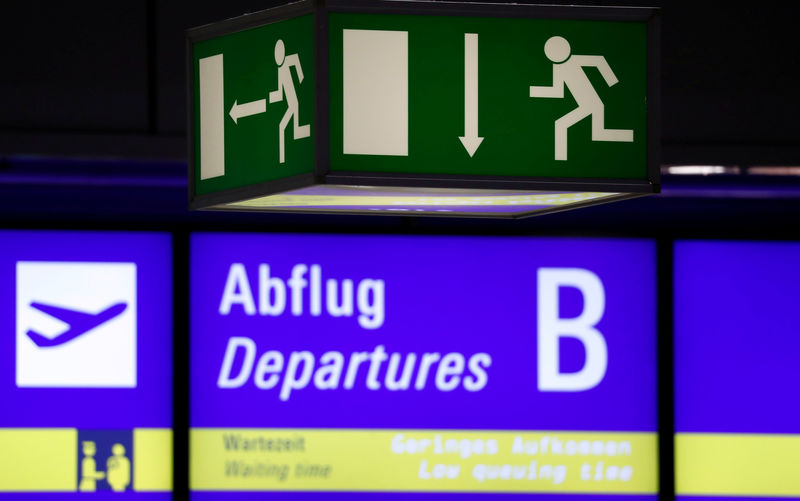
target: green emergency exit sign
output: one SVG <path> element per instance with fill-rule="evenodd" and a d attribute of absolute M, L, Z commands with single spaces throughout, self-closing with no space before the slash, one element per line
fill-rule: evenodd
<path fill-rule="evenodd" d="M 414 2 L 300 2 L 189 31 L 190 126 L 190 207 L 253 210 L 375 211 L 384 208 L 418 212 L 525 215 L 658 192 L 658 141 L 657 8 L 556 7 Z"/>
<path fill-rule="evenodd" d="M 313 172 L 314 160 L 314 145 L 311 130 L 315 107 L 314 15 L 307 14 L 293 18 L 199 42 L 193 45 L 194 69 L 194 85 L 195 175 L 196 194 L 202 195 Z"/>

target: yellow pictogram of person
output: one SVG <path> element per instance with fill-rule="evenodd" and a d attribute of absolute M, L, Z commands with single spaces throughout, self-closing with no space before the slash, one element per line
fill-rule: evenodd
<path fill-rule="evenodd" d="M 82 451 L 84 455 L 81 464 L 81 480 L 79 486 L 79 491 L 86 492 L 92 492 L 96 491 L 97 481 L 101 480 L 105 477 L 105 473 L 96 469 L 96 461 L 94 457 L 96 453 L 96 444 L 92 441 L 82 441 Z"/>
<path fill-rule="evenodd" d="M 113 491 L 118 492 L 124 491 L 131 482 L 131 468 L 130 461 L 125 455 L 125 449 L 122 444 L 117 443 L 112 446 L 112 456 L 107 459 L 107 481 Z"/>

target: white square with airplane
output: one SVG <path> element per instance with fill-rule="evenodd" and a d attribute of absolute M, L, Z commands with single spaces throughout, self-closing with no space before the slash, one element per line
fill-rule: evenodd
<path fill-rule="evenodd" d="M 18 261 L 16 267 L 16 386 L 21 387 L 134 388 L 137 383 L 137 291 L 135 263 Z"/>

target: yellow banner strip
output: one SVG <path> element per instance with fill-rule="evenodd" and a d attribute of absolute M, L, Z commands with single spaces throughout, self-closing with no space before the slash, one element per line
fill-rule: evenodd
<path fill-rule="evenodd" d="M 77 430 L 65 428 L 46 429 L 42 428 L 5 428 L 0 430 L 0 492 L 46 492 L 75 491 L 77 487 Z"/>
<path fill-rule="evenodd" d="M 76 492 L 78 488 L 79 453 L 78 448 L 78 430 L 73 428 L 2 428 L 0 432 L 0 492 Z M 172 429 L 153 428 L 153 429 L 133 429 L 133 442 L 132 461 L 133 491 L 156 491 L 167 492 L 172 489 Z M 104 469 L 102 465 L 94 465 L 100 470 Z"/>
<path fill-rule="evenodd" d="M 193 491 L 340 491 L 487 492 L 588 492 L 653 494 L 657 492 L 657 438 L 655 433 L 528 431 L 311 429 L 237 429 L 195 428 L 190 431 L 190 486 Z"/>
<path fill-rule="evenodd" d="M 150 429 L 140 429 L 134 429 L 133 440 L 134 456 L 133 460 L 134 464 L 133 489 L 138 492 L 147 491 L 171 491 L 173 484 L 173 463 L 172 430 L 156 428 Z"/>
<path fill-rule="evenodd" d="M 693 495 L 785 496 L 800 496 L 800 435 L 752 434 L 716 434 L 678 433 L 675 438 L 676 494 Z"/>

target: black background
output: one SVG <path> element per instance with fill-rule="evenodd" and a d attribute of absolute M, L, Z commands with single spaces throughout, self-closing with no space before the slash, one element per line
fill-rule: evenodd
<path fill-rule="evenodd" d="M 351 216 L 190 212 L 187 208 L 185 30 L 284 3 L 249 0 L 133 0 L 60 2 L 37 0 L 7 1 L 0 11 L 0 227 L 136 229 L 171 231 L 174 237 L 175 284 L 188 284 L 188 234 L 196 230 L 277 231 L 643 236 L 657 238 L 659 253 L 659 293 L 661 461 L 662 495 L 671 497 L 672 470 L 671 403 L 671 243 L 675 237 L 800 239 L 800 176 L 662 176 L 662 194 L 606 205 L 514 221 L 401 216 Z M 797 25 L 800 9 L 796 2 L 638 2 L 634 5 L 661 7 L 661 100 L 662 164 L 706 164 L 737 166 L 800 166 L 800 48 Z M 186 495 L 186 350 L 189 329 L 186 291 L 175 285 L 176 385 L 176 493 Z M 623 2 L 582 2 L 586 5 L 631 5 Z"/>
<path fill-rule="evenodd" d="M 0 17 L 0 44 L 4 53 L 0 88 L 0 153 L 96 154 L 106 152 L 126 156 L 183 159 L 185 130 L 185 30 L 283 3 L 274 1 L 232 0 L 224 1 L 137 0 L 62 2 L 35 0 L 23 2 L 5 2 Z M 665 163 L 705 162 L 785 162 L 797 155 L 800 130 L 798 95 L 798 49 L 796 21 L 800 8 L 791 2 L 741 4 L 726 2 L 639 2 L 635 5 L 661 6 L 662 30 L 662 126 Z M 584 2 L 588 5 L 628 5 L 621 2 Z M 102 146 L 96 136 L 112 136 Z"/>
<path fill-rule="evenodd" d="M 275 1 L 234 0 L 224 1 L 139 0 L 62 2 L 37 0 L 5 3 L 0 16 L 0 46 L 3 52 L 0 91 L 0 173 L 13 175 L 0 182 L 0 215 L 7 224 L 56 221 L 196 221 L 211 224 L 298 228 L 332 227 L 421 231 L 514 232 L 598 232 L 650 234 L 674 231 L 703 235 L 717 232 L 783 237 L 796 235 L 792 222 L 798 211 L 797 193 L 776 193 L 775 189 L 795 187 L 794 179 L 749 177 L 683 178 L 665 175 L 662 195 L 510 223 L 505 222 L 409 217 L 360 218 L 331 216 L 281 215 L 239 216 L 189 213 L 186 208 L 185 175 L 186 147 L 185 29 L 282 4 Z M 668 2 L 641 2 L 636 5 L 661 7 L 662 164 L 767 165 L 800 165 L 800 122 L 798 44 L 795 25 L 800 9 L 795 3 Z M 20 155 L 94 160 L 42 167 L 41 163 L 20 165 Z M 72 182 L 70 188 L 53 181 L 53 171 L 72 176 L 81 171 L 89 183 Z M 585 2 L 589 5 L 620 5 L 624 2 Z"/>

